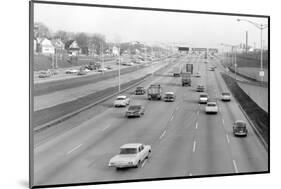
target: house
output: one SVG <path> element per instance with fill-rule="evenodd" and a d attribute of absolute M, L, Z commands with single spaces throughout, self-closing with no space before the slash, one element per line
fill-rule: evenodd
<path fill-rule="evenodd" d="M 81 48 L 80 48 L 75 40 L 70 40 L 65 43 L 65 48 L 67 51 L 69 55 L 74 56 L 78 56 L 81 52 Z"/>
<path fill-rule="evenodd" d="M 61 54 L 64 52 L 65 46 L 63 42 L 62 43 L 61 39 L 52 39 L 51 41 L 53 45 L 55 48 L 55 52 Z"/>
<path fill-rule="evenodd" d="M 37 44 L 36 49 L 37 47 L 37 52 L 45 55 L 50 55 L 55 54 L 55 48 L 50 40 L 46 38 L 37 38 Z"/>
<path fill-rule="evenodd" d="M 119 48 L 115 46 L 113 46 L 111 50 L 113 52 L 111 52 L 113 56 L 118 56 L 119 54 Z"/>
<path fill-rule="evenodd" d="M 37 41 L 38 40 L 34 39 L 33 48 L 35 54 L 37 51 Z"/>

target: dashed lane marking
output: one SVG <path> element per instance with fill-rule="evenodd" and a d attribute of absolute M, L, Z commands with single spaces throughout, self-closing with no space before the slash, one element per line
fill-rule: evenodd
<path fill-rule="evenodd" d="M 233 160 L 233 164 L 235 171 L 235 173 L 239 173 L 239 171 L 235 160 Z"/>
<path fill-rule="evenodd" d="M 198 127 L 198 122 L 196 122 L 196 130 Z"/>
<path fill-rule="evenodd" d="M 142 167 L 144 167 L 145 163 L 146 165 L 147 160 L 146 158 L 142 164 Z"/>
<path fill-rule="evenodd" d="M 75 147 L 66 153 L 68 154 L 68 155 L 76 150 L 82 146 L 82 144 L 79 144 L 79 145 Z"/>
<path fill-rule="evenodd" d="M 194 141 L 193 146 L 193 152 L 195 152 L 196 148 L 196 141 Z"/>
<path fill-rule="evenodd" d="M 228 134 L 226 134 L 226 138 L 228 143 L 230 143 L 230 140 Z"/>
<path fill-rule="evenodd" d="M 161 139 L 165 136 L 166 132 L 166 130 L 161 134 L 160 139 Z"/>
<path fill-rule="evenodd" d="M 111 125 L 110 124 L 108 125 L 101 130 L 104 131 L 110 127 Z"/>

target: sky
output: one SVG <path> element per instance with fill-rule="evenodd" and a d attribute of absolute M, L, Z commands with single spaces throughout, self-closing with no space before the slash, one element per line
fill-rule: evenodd
<path fill-rule="evenodd" d="M 72 32 L 98 33 L 103 34 L 108 42 L 122 42 L 137 41 L 158 44 L 162 43 L 169 44 L 194 47 L 199 47 L 216 48 L 221 47 L 220 43 L 235 45 L 245 42 L 246 31 L 248 31 L 248 45 L 253 46 L 260 47 L 260 30 L 250 23 L 244 22 L 237 22 L 237 18 L 245 19 L 262 24 L 267 24 L 267 18 L 247 17 L 203 14 L 150 11 L 144 10 L 134 10 L 110 8 L 89 7 L 62 5 L 34 4 L 34 21 L 43 23 L 53 32 L 60 30 Z M 267 42 L 268 28 L 263 31 L 263 39 L 267 47 Z"/>

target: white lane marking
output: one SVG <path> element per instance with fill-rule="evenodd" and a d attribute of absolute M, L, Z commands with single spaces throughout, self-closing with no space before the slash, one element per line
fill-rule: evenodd
<path fill-rule="evenodd" d="M 193 146 L 193 152 L 195 152 L 196 148 L 196 141 L 194 141 Z"/>
<path fill-rule="evenodd" d="M 101 130 L 104 131 L 111 126 L 110 124 L 106 126 Z"/>
<path fill-rule="evenodd" d="M 69 154 L 76 150 L 82 146 L 82 144 L 79 144 L 79 145 L 75 147 L 71 150 L 66 153 Z"/>
<path fill-rule="evenodd" d="M 235 160 L 233 160 L 233 164 L 235 171 L 235 173 L 239 173 L 237 165 Z"/>
<path fill-rule="evenodd" d="M 172 121 L 174 117 L 173 114 L 170 120 Z"/>
<path fill-rule="evenodd" d="M 222 122 L 224 125 L 224 119 L 222 117 Z"/>
<path fill-rule="evenodd" d="M 148 159 L 145 159 L 141 167 L 144 167 L 145 163 L 146 165 L 147 160 Z"/>
<path fill-rule="evenodd" d="M 229 140 L 228 134 L 226 134 L 227 142 L 230 143 L 230 138 Z"/>
<path fill-rule="evenodd" d="M 196 122 L 196 130 L 198 127 L 198 122 Z"/>
<path fill-rule="evenodd" d="M 160 139 L 161 139 L 165 136 L 166 132 L 166 130 L 161 134 Z"/>

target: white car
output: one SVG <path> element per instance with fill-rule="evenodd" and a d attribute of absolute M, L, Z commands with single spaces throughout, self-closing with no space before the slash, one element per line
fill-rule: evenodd
<path fill-rule="evenodd" d="M 199 103 L 207 103 L 208 99 L 208 94 L 206 93 L 201 93 L 199 97 Z"/>
<path fill-rule="evenodd" d="M 218 107 L 216 102 L 207 102 L 207 104 L 205 108 L 205 112 L 208 113 L 217 113 L 218 111 Z"/>
<path fill-rule="evenodd" d="M 114 106 L 117 107 L 127 107 L 125 106 L 129 105 L 130 101 L 130 98 L 124 95 L 120 96 L 118 96 L 114 102 Z"/>
<path fill-rule="evenodd" d="M 65 73 L 68 74 L 76 74 L 80 71 L 76 69 L 69 69 L 68 71 L 67 69 Z"/>
<path fill-rule="evenodd" d="M 221 100 L 224 101 L 230 101 L 231 99 L 231 94 L 228 92 L 223 92 L 221 96 Z"/>
<path fill-rule="evenodd" d="M 136 167 L 136 168 L 140 166 L 144 160 L 149 158 L 151 154 L 151 147 L 150 145 L 146 145 L 139 143 L 130 143 L 128 144 L 124 144 L 124 145 L 120 147 L 120 153 L 112 158 L 110 160 L 108 166 L 111 167 L 121 168 L 132 167 Z"/>
<path fill-rule="evenodd" d="M 100 72 L 104 72 L 107 71 L 107 68 L 100 68 L 96 71 Z"/>

